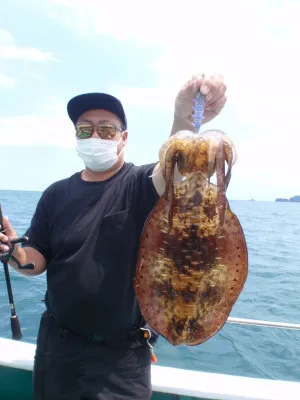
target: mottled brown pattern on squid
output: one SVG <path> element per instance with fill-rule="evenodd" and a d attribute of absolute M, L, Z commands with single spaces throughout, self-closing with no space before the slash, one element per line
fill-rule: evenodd
<path fill-rule="evenodd" d="M 173 151 L 162 149 L 160 156 L 164 165 L 166 181 L 174 173 L 169 165 L 174 164 L 174 153 L 179 160 L 185 158 L 181 165 L 182 171 L 189 173 L 188 179 L 174 185 L 169 181 L 166 193 L 160 199 L 146 222 L 141 239 L 135 282 L 135 290 L 143 316 L 152 327 L 172 344 L 197 345 L 207 340 L 219 331 L 227 320 L 228 316 L 244 285 L 247 275 L 247 249 L 242 229 L 237 218 L 230 209 L 225 196 L 219 198 L 218 187 L 208 182 L 204 177 L 207 172 L 208 153 L 208 141 L 202 141 L 202 147 L 194 144 L 192 149 L 187 141 L 172 139 Z M 220 203 L 223 210 L 224 222 L 220 221 Z M 214 162 L 211 173 L 218 164 Z M 200 170 L 194 171 L 195 163 Z M 179 147 L 184 156 L 177 152 Z M 230 154 L 224 157 L 230 160 Z"/>

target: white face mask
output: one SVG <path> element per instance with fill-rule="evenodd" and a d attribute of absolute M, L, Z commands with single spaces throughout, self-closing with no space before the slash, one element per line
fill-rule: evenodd
<path fill-rule="evenodd" d="M 122 136 L 118 142 L 111 140 L 106 140 L 99 138 L 77 139 L 77 145 L 76 149 L 79 156 L 83 161 L 86 167 L 96 172 L 100 172 L 105 171 L 112 167 L 116 163 L 118 159 L 117 148 L 118 144 L 122 141 Z M 123 151 L 123 147 L 121 151 L 119 154 Z"/>

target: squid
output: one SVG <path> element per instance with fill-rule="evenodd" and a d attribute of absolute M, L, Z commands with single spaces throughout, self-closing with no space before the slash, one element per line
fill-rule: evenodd
<path fill-rule="evenodd" d="M 232 168 L 237 158 L 235 148 L 230 138 L 221 131 L 209 130 L 200 134 L 182 130 L 169 138 L 161 147 L 159 151 L 160 167 L 166 183 L 165 190 L 146 220 L 140 240 L 134 283 L 134 288 L 143 318 L 154 330 L 174 346 L 182 345 L 193 346 L 201 344 L 211 338 L 222 329 L 235 303 L 243 290 L 248 275 L 248 257 L 247 246 L 242 227 L 237 217 L 232 211 L 226 196 L 226 192 L 231 179 Z M 175 181 L 176 168 L 183 179 Z M 215 175 L 216 183 L 211 182 Z"/>

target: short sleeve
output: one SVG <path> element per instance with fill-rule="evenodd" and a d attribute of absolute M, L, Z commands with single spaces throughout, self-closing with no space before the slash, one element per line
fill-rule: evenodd
<path fill-rule="evenodd" d="M 29 227 L 25 234 L 28 238 L 28 242 L 24 243 L 22 247 L 30 247 L 34 248 L 42 254 L 45 258 L 48 263 L 51 258 L 51 245 L 49 229 L 49 217 L 51 202 L 53 205 L 53 190 L 52 186 L 44 191 L 38 203 Z"/>
<path fill-rule="evenodd" d="M 159 198 L 158 194 L 153 183 L 152 177 L 153 171 L 157 163 L 153 163 L 151 164 L 143 165 L 138 167 L 138 174 L 137 197 L 139 214 L 139 218 L 142 224 L 143 225 L 149 214 L 151 212 Z"/>

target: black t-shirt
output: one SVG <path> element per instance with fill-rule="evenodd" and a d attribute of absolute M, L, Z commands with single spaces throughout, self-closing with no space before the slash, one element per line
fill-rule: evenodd
<path fill-rule="evenodd" d="M 46 189 L 41 197 L 27 233 L 29 240 L 26 245 L 36 248 L 47 259 L 47 296 L 51 310 L 60 323 L 73 330 L 83 334 L 96 333 L 103 336 L 116 337 L 139 326 L 142 320 L 133 286 L 140 237 L 145 222 L 159 197 L 150 178 L 155 164 L 135 166 L 131 163 L 125 163 L 121 170 L 114 176 L 103 182 L 87 182 L 82 180 L 79 172 L 69 178 L 56 182 Z"/>

